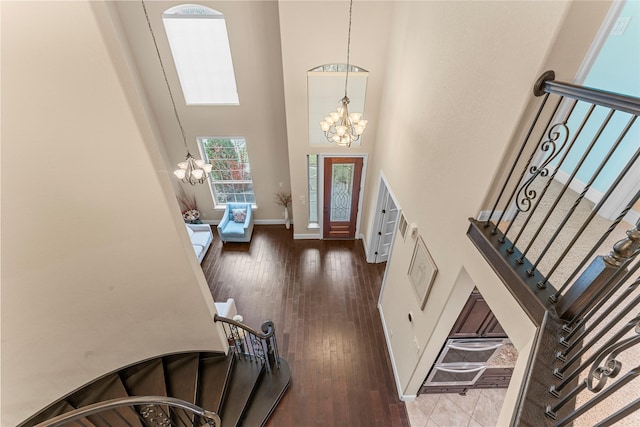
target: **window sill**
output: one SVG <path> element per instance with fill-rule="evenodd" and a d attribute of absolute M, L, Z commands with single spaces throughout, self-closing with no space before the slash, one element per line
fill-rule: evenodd
<path fill-rule="evenodd" d="M 226 205 L 218 205 L 214 207 L 214 211 L 225 211 L 226 209 Z M 258 209 L 257 205 L 253 204 L 252 205 L 252 210 L 256 210 Z"/>

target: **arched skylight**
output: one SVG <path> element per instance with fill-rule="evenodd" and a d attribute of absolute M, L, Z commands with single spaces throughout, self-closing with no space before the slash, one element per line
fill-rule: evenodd
<path fill-rule="evenodd" d="M 188 4 L 173 7 L 165 11 L 162 17 L 182 89 L 187 105 L 238 105 L 239 101 L 224 14 L 204 6 Z"/>
<path fill-rule="evenodd" d="M 336 64 L 325 64 L 314 68 L 308 71 L 313 72 L 346 72 L 347 65 L 343 63 Z M 349 73 L 356 72 L 368 72 L 368 71 L 360 67 L 350 64 L 349 67 Z"/>

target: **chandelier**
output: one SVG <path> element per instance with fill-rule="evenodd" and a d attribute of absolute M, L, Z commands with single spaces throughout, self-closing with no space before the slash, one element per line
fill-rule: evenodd
<path fill-rule="evenodd" d="M 184 145 L 187 152 L 185 161 L 178 163 L 178 168 L 173 172 L 175 176 L 183 182 L 193 185 L 205 182 L 212 169 L 212 165 L 199 159 L 195 159 L 189 151 L 187 144 L 184 130 L 179 117 L 172 92 L 168 80 L 164 66 L 161 57 L 157 43 L 149 18 L 144 0 L 142 4 L 147 22 L 153 41 L 170 97 L 176 119 L 180 129 Z"/>
<path fill-rule="evenodd" d="M 346 147 L 350 147 L 352 143 L 358 141 L 365 129 L 367 124 L 367 120 L 362 119 L 362 113 L 349 113 L 348 109 L 349 99 L 347 93 L 349 70 L 351 25 L 352 9 L 353 0 L 350 0 L 349 17 L 347 52 L 346 75 L 345 80 L 345 93 L 337 110 L 330 113 L 320 124 L 322 130 L 327 140 L 340 146 Z"/>

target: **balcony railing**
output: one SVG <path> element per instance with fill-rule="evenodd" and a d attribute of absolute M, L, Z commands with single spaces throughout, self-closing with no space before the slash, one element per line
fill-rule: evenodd
<path fill-rule="evenodd" d="M 539 329 L 528 377 L 523 386 L 518 409 L 512 421 L 513 425 L 550 426 L 580 425 L 605 426 L 624 421 L 630 425 L 640 425 L 640 378 L 640 288 L 640 257 L 640 220 L 629 214 L 640 199 L 640 130 L 640 99 L 555 81 L 553 72 L 546 72 L 534 85 L 534 94 L 540 98 L 532 123 L 525 127 L 508 166 L 503 172 L 503 182 L 496 190 L 488 209 L 471 222 L 468 235 Z"/>
<path fill-rule="evenodd" d="M 273 372 L 274 369 L 278 369 L 281 360 L 279 356 L 275 327 L 272 321 L 268 320 L 261 325 L 261 332 L 254 330 L 242 322 L 220 316 L 216 314 L 214 317 L 214 322 L 221 323 L 229 344 L 229 351 L 238 357 L 242 357 L 249 360 L 264 362 L 268 372 Z"/>

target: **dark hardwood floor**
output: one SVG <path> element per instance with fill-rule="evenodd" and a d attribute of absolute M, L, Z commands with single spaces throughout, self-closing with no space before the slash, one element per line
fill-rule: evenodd
<path fill-rule="evenodd" d="M 223 245 L 217 236 L 202 265 L 214 299 L 219 302 L 234 297 L 239 312 L 247 324 L 257 329 L 266 318 L 275 322 L 280 355 L 289 361 L 292 371 L 292 384 L 267 425 L 272 427 L 337 426 L 409 426 L 405 405 L 398 399 L 377 306 L 385 264 L 366 264 L 362 241 L 293 240 L 293 231 L 281 226 L 255 226 L 251 244 L 231 243 Z"/>

